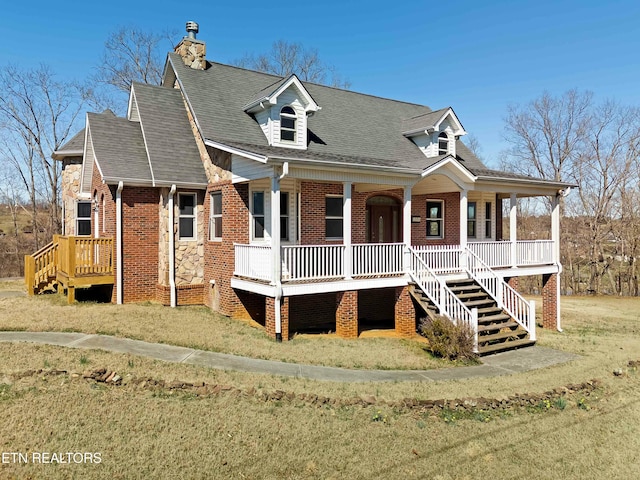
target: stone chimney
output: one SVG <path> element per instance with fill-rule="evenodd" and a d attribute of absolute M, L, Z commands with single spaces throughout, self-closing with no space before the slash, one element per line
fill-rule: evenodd
<path fill-rule="evenodd" d="M 196 35 L 199 31 L 198 24 L 192 21 L 188 21 L 186 24 L 187 36 L 183 38 L 175 48 L 175 52 L 181 56 L 186 66 L 195 69 L 204 70 L 206 67 L 206 46 L 205 42 L 196 39 Z"/>

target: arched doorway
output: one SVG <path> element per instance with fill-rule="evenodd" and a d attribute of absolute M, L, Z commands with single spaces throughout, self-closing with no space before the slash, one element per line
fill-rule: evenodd
<path fill-rule="evenodd" d="M 396 243 L 401 241 L 402 235 L 401 206 L 399 201 L 392 197 L 381 195 L 377 195 L 368 199 L 366 203 L 366 243 Z"/>

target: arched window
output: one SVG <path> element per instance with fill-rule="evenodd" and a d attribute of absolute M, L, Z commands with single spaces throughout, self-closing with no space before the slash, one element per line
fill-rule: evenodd
<path fill-rule="evenodd" d="M 445 155 L 449 153 L 449 138 L 446 132 L 441 132 L 438 137 L 438 155 Z"/>
<path fill-rule="evenodd" d="M 297 118 L 295 110 L 291 106 L 286 106 L 281 109 L 280 114 L 280 137 L 281 141 L 285 141 L 296 142 L 296 120 Z"/>

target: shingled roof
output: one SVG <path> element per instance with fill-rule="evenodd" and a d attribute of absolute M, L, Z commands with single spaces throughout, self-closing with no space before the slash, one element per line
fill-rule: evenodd
<path fill-rule="evenodd" d="M 243 107 L 266 91 L 273 91 L 284 79 L 280 77 L 209 61 L 207 70 L 197 70 L 186 67 L 177 54 L 169 54 L 169 61 L 192 108 L 203 136 L 207 139 L 267 156 L 279 156 L 307 160 L 324 160 L 353 165 L 386 166 L 416 171 L 426 169 L 437 160 L 426 157 L 412 141 L 401 134 L 404 121 L 432 113 L 429 107 L 422 105 L 383 98 L 307 82 L 301 82 L 322 109 L 308 119 L 309 142 L 306 150 L 271 147 L 255 119 L 243 111 Z M 463 149 L 467 168 L 487 168 L 471 152 Z"/>

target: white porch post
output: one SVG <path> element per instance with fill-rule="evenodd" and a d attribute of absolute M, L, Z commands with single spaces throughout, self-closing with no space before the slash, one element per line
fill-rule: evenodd
<path fill-rule="evenodd" d="M 560 205 L 559 196 L 557 195 L 552 198 L 551 205 L 552 210 L 551 215 L 552 224 L 551 227 L 551 239 L 553 242 L 553 261 L 556 265 L 560 265 Z"/>
<path fill-rule="evenodd" d="M 517 197 L 515 193 L 511 193 L 510 198 L 510 231 L 511 253 L 511 264 L 512 268 L 516 268 L 518 263 L 517 260 Z"/>
<path fill-rule="evenodd" d="M 405 246 L 404 264 L 403 267 L 406 273 L 408 272 L 410 267 L 410 256 L 409 249 L 411 246 L 411 207 L 412 209 L 411 200 L 411 186 L 405 186 L 404 189 L 403 218 L 403 239 Z"/>
<path fill-rule="evenodd" d="M 464 188 L 460 193 L 460 247 L 462 251 L 460 262 L 460 267 L 464 269 L 467 265 L 466 256 L 466 251 L 468 239 L 468 191 Z"/>
<path fill-rule="evenodd" d="M 351 206 L 352 188 L 351 182 L 343 182 L 343 243 L 345 248 L 344 257 L 344 275 L 345 279 L 352 279 L 352 208 Z"/>
<path fill-rule="evenodd" d="M 281 280 L 280 237 L 280 179 L 276 170 L 272 176 L 271 187 L 271 244 L 272 266 L 272 274 L 271 285 L 279 285 Z"/>

